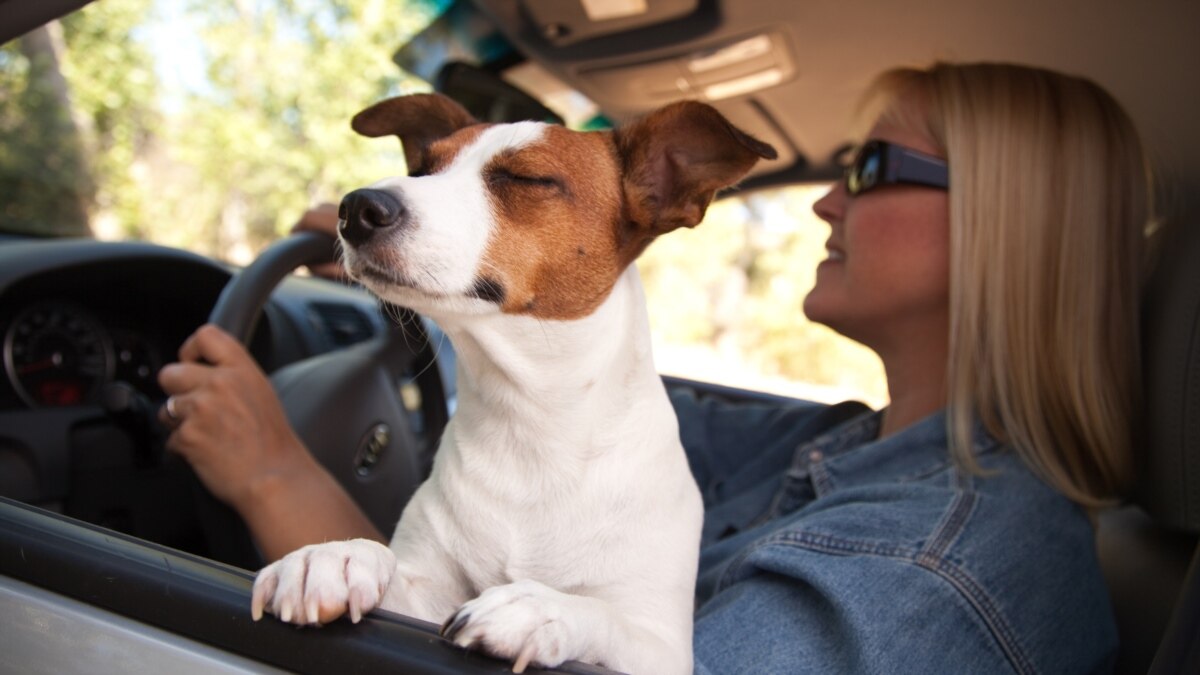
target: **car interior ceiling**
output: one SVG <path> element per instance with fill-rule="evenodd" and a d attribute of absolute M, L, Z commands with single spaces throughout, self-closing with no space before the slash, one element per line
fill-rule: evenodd
<path fill-rule="evenodd" d="M 1187 64 L 1200 63 L 1200 42 L 1193 39 L 1200 12 L 1196 3 L 1096 3 L 1085 0 L 1046 3 L 1035 0 L 983 3 L 924 0 L 902 3 L 879 0 L 844 3 L 804 2 L 719 2 L 715 0 L 659 0 L 648 4 L 663 11 L 604 23 L 589 22 L 577 3 L 539 0 L 473 0 L 517 49 L 599 104 L 604 113 L 618 122 L 679 97 L 704 97 L 740 127 L 777 147 L 781 157 L 756 167 L 750 185 L 833 179 L 838 175 L 838 161 L 850 141 L 858 95 L 875 74 L 898 65 L 925 65 L 935 60 L 996 61 L 1042 64 L 1098 80 L 1132 112 L 1155 157 L 1194 187 L 1200 184 L 1200 131 L 1189 121 L 1200 106 L 1200 86 L 1180 86 L 1179 76 L 1196 78 Z M 778 85 L 765 74 L 755 90 L 755 76 L 777 71 Z"/>
<path fill-rule="evenodd" d="M 575 3 L 550 0 L 474 0 L 473 4 L 521 52 L 599 104 L 603 113 L 617 123 L 677 97 L 714 95 L 713 104 L 735 123 L 780 150 L 778 160 L 763 163 L 746 183 L 747 188 L 835 178 L 851 139 L 856 97 L 874 74 L 898 64 L 924 65 L 936 59 L 1011 61 L 1040 64 L 1093 78 L 1114 94 L 1135 118 L 1165 184 L 1162 259 L 1147 287 L 1144 322 L 1145 412 L 1139 448 L 1139 485 L 1131 504 L 1100 516 L 1099 548 L 1116 607 L 1123 645 L 1117 672 L 1200 672 L 1200 566 L 1195 537 L 1200 527 L 1200 275 L 1200 168 L 1200 87 L 1193 67 L 1200 62 L 1200 3 L 1161 0 L 1147 3 L 1097 3 L 1087 0 L 963 3 L 950 0 L 866 0 L 854 3 L 663 0 L 650 1 L 651 14 L 597 25 Z M 76 0 L 36 3 L 0 2 L 7 24 L 0 28 L 1 41 L 86 3 Z M 756 86 L 753 77 L 765 71 L 775 72 Z M 10 4 L 21 9 L 9 22 Z"/>

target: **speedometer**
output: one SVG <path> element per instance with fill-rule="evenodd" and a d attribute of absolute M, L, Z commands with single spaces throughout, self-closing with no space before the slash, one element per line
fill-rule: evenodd
<path fill-rule="evenodd" d="M 16 316 L 5 335 L 3 347 L 5 369 L 15 391 L 32 407 L 48 407 L 80 404 L 95 400 L 100 388 L 113 376 L 114 362 L 112 342 L 104 327 L 90 314 L 81 308 L 69 304 L 53 302 L 32 305 Z"/>

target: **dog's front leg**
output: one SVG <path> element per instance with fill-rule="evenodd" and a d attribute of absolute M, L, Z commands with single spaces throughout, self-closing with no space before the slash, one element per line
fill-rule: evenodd
<path fill-rule="evenodd" d="M 690 635 L 670 635 L 655 631 L 663 628 L 663 617 L 640 622 L 611 603 L 594 597 L 562 593 L 530 579 L 488 589 L 477 598 L 465 604 L 443 624 L 442 635 L 460 647 L 477 648 L 493 656 L 514 662 L 513 672 L 520 673 L 529 665 L 551 668 L 570 660 L 596 664 L 634 675 L 646 673 L 691 673 Z"/>

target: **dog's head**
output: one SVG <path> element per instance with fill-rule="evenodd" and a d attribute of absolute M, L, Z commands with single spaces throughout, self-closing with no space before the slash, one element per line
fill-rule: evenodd
<path fill-rule="evenodd" d="M 435 94 L 386 99 L 354 116 L 352 127 L 370 137 L 397 135 L 401 139 L 410 175 L 389 178 L 348 194 L 341 203 L 339 231 L 348 272 L 384 299 L 423 311 L 502 312 L 554 319 L 575 319 L 591 313 L 606 297 L 623 271 L 655 237 L 680 227 L 698 225 L 715 193 L 741 179 L 759 158 L 775 158 L 774 149 L 735 128 L 710 106 L 694 102 L 676 102 L 613 132 L 577 132 L 544 123 L 481 124 L 451 99 Z"/>

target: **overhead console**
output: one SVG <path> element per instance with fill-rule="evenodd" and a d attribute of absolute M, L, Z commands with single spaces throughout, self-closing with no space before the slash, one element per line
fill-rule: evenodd
<path fill-rule="evenodd" d="M 600 102 L 627 108 L 632 101 L 647 106 L 656 106 L 681 98 L 693 98 L 712 102 L 747 94 L 782 83 L 794 75 L 795 69 L 782 34 L 766 32 L 700 50 L 683 52 L 669 57 L 640 63 L 584 70 L 579 73 L 608 98 Z"/>
<path fill-rule="evenodd" d="M 698 0 L 519 0 L 519 9 L 528 21 L 547 42 L 560 47 L 608 35 L 651 26 L 688 16 L 696 12 L 699 4 Z"/>
<path fill-rule="evenodd" d="M 804 158 L 756 95 L 796 78 L 797 66 L 789 34 L 775 24 L 731 26 L 719 0 L 473 0 L 508 40 L 540 65 L 599 105 L 605 114 L 618 121 L 680 99 L 700 100 L 714 105 L 737 126 L 775 147 L 779 154 L 777 160 L 760 162 L 751 175 L 804 167 Z"/>

